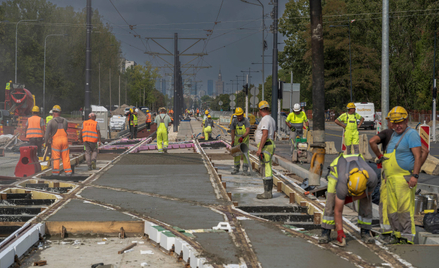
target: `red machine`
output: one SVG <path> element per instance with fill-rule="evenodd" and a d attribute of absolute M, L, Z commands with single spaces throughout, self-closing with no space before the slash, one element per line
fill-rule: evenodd
<path fill-rule="evenodd" d="M 32 114 L 32 109 L 34 105 L 34 99 L 30 91 L 24 88 L 24 85 L 13 84 L 10 97 L 10 102 L 6 101 L 5 104 L 5 109 L 9 111 L 12 115 L 19 116 L 27 116 Z"/>
<path fill-rule="evenodd" d="M 41 166 L 39 162 L 39 160 L 37 156 L 37 147 L 35 146 L 24 146 L 20 148 L 20 158 L 18 163 L 17 164 L 15 169 L 15 173 L 14 173 L 16 177 L 28 177 L 33 175 L 36 173 L 41 171 Z"/>

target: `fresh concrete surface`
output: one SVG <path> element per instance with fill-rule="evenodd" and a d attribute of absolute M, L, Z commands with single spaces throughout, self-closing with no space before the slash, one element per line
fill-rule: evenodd
<path fill-rule="evenodd" d="M 75 240 L 71 239 L 59 240 L 55 240 L 47 244 L 47 248 L 33 252 L 19 267 L 34 267 L 33 262 L 43 260 L 47 260 L 46 268 L 67 268 L 90 267 L 94 264 L 99 263 L 103 263 L 106 265 L 113 265 L 118 268 L 127 267 L 141 267 L 141 263 L 145 262 L 149 265 L 144 267 L 177 268 L 185 267 L 183 262 L 178 263 L 174 257 L 163 252 L 158 248 L 140 238 L 131 238 L 123 239 L 114 238 L 103 241 L 101 237 L 94 239 L 78 239 L 79 245 L 72 245 Z M 133 247 L 132 251 L 122 254 L 118 254 L 119 251 L 130 245 L 134 241 L 143 243 Z M 141 254 L 141 251 L 151 251 L 152 254 Z M 105 241 L 104 245 L 97 244 Z M 63 245 L 62 241 L 69 242 Z"/>
<path fill-rule="evenodd" d="M 7 176 L 14 177 L 15 169 L 16 166 L 20 158 L 20 154 L 16 153 L 6 152 L 4 157 L 0 157 L 0 175 L 3 176 Z"/>
<path fill-rule="evenodd" d="M 114 210 L 108 209 L 102 206 L 75 199 L 73 199 L 53 215 L 46 220 L 49 221 L 112 221 L 141 221 L 137 218 L 134 218 L 120 212 Z"/>
<path fill-rule="evenodd" d="M 204 250 L 202 256 L 213 260 L 217 264 L 239 264 L 239 257 L 242 257 L 243 252 L 242 252 L 235 246 L 229 233 L 195 233 L 196 241 L 200 243 Z"/>
<path fill-rule="evenodd" d="M 143 154 L 129 154 L 122 157 L 115 165 L 120 165 L 124 166 L 129 165 L 164 165 L 170 167 L 174 165 L 204 165 L 202 160 L 201 155 L 193 153 L 188 153 L 183 156 L 179 154 L 172 154 L 173 149 L 170 149 L 168 154 L 153 152 L 155 153 Z M 166 166 L 161 168 L 167 168 Z"/>
<path fill-rule="evenodd" d="M 414 267 L 431 268 L 437 268 L 439 263 L 439 246 L 417 245 L 416 246 L 410 245 L 388 245 L 387 247 L 393 252 L 397 254 L 407 261 L 411 263 Z"/>
<path fill-rule="evenodd" d="M 127 192 L 116 191 L 104 189 L 90 188 L 86 188 L 81 194 L 84 198 L 91 199 L 121 207 L 123 210 L 136 212 L 156 219 L 171 225 L 186 229 L 209 229 L 219 224 L 217 223 L 224 221 L 224 217 L 208 208 L 190 204 L 184 202 L 159 198 Z M 195 193 L 187 193 L 191 194 Z"/>

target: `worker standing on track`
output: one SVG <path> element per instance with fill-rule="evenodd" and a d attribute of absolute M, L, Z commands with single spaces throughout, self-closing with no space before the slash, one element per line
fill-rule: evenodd
<path fill-rule="evenodd" d="M 146 111 L 146 119 L 145 124 L 146 122 L 146 128 L 149 133 L 150 130 L 151 123 L 152 121 L 152 117 L 150 112 L 148 108 Z"/>
<path fill-rule="evenodd" d="M 377 176 L 375 172 L 364 160 L 361 155 L 345 155 L 341 154 L 330 164 L 330 175 L 328 175 L 328 183 L 326 203 L 322 221 L 322 233 L 318 242 L 321 244 L 329 243 L 330 239 L 331 230 L 335 228 L 337 232 L 337 245 L 341 246 L 345 246 L 345 235 L 343 229 L 343 221 L 342 216 L 344 205 L 354 201 L 359 200 L 358 223 L 361 229 L 361 238 L 364 243 L 370 244 L 375 242 L 373 237 L 370 232 L 372 221 L 372 201 L 371 196 L 378 182 Z"/>
<path fill-rule="evenodd" d="M 391 244 L 412 244 L 416 233 L 414 218 L 414 210 L 415 202 L 414 198 L 420 170 L 422 165 L 425 160 L 422 153 L 420 136 L 417 131 L 408 126 L 408 113 L 402 106 L 396 106 L 390 110 L 388 117 L 393 126 L 394 132 L 383 156 L 384 160 L 382 164 L 383 168 L 383 176 L 386 180 L 387 198 L 387 213 L 392 233 Z"/>
<path fill-rule="evenodd" d="M 68 123 L 66 119 L 62 117 L 60 117 L 61 109 L 60 105 L 55 105 L 52 109 L 54 117 L 47 126 L 45 134 L 45 141 L 46 145 L 51 144 L 52 152 L 52 159 L 53 165 L 52 174 L 56 176 L 60 174 L 60 161 L 62 158 L 64 173 L 65 171 L 66 176 L 71 176 L 72 172 L 71 165 L 70 166 L 69 147 L 67 133 Z"/>
<path fill-rule="evenodd" d="M 255 141 L 258 147 L 257 155 L 260 159 L 265 171 L 261 174 L 263 174 L 264 193 L 257 195 L 257 199 L 271 199 L 272 197 L 273 180 L 272 173 L 272 157 L 275 151 L 275 145 L 273 139 L 276 129 L 276 124 L 274 120 L 270 114 L 269 105 L 267 101 L 261 101 L 258 106 L 259 109 L 259 113 L 262 118 L 259 124 L 255 133 Z"/>
<path fill-rule="evenodd" d="M 50 121 L 52 118 L 53 120 L 53 111 L 51 110 L 50 109 L 49 114 L 46 118 L 46 126 Z"/>
<path fill-rule="evenodd" d="M 345 144 L 347 148 L 345 153 L 349 153 L 349 151 L 352 153 L 359 154 L 359 135 L 358 128 L 363 124 L 364 118 L 360 115 L 355 112 L 356 108 L 355 104 L 352 102 L 347 105 L 348 112 L 344 113 L 338 117 L 335 121 L 336 124 L 344 128 L 345 130 L 344 136 Z M 351 144 L 354 148 L 354 152 L 352 152 Z M 357 120 L 360 120 L 359 124 L 357 124 Z"/>
<path fill-rule="evenodd" d="M 132 139 L 136 139 L 137 137 L 138 118 L 137 115 L 138 110 L 136 107 L 134 111 L 130 116 L 130 122 L 131 134 L 130 138 Z"/>
<path fill-rule="evenodd" d="M 6 83 L 5 92 L 5 109 L 9 109 L 8 105 L 7 107 L 8 102 L 10 104 L 11 102 L 10 91 L 12 80 L 10 80 L 10 81 Z"/>
<path fill-rule="evenodd" d="M 88 166 L 88 170 L 96 169 L 96 162 L 98 151 L 98 147 L 101 143 L 101 139 L 100 128 L 98 122 L 96 122 L 96 114 L 90 112 L 89 116 L 89 120 L 83 122 L 82 129 L 80 136 L 80 140 L 82 140 L 84 144 L 86 152 L 85 155 L 86 161 Z"/>
<path fill-rule="evenodd" d="M 301 139 L 303 136 L 303 124 L 304 122 L 308 130 L 309 126 L 309 123 L 306 115 L 304 111 L 303 112 L 299 103 L 295 103 L 293 108 L 293 112 L 289 114 L 286 120 L 286 123 L 291 130 L 290 134 L 290 138 L 292 142 L 293 148 L 295 148 L 296 140 L 296 139 L 298 135 Z"/>
<path fill-rule="evenodd" d="M 45 125 L 44 120 L 39 115 L 40 110 L 38 106 L 34 106 L 32 110 L 32 114 L 33 114 L 28 120 L 26 123 L 25 130 L 26 136 L 29 140 L 29 144 L 32 145 L 37 146 L 37 155 L 41 157 L 42 150 L 41 150 L 43 142 L 43 137 L 45 129 Z"/>
<path fill-rule="evenodd" d="M 197 108 L 196 113 L 197 113 L 196 116 L 197 118 L 199 116 L 200 112 L 199 108 Z"/>
<path fill-rule="evenodd" d="M 168 141 L 168 126 L 170 126 L 171 122 L 171 121 L 170 117 L 166 114 L 166 108 L 163 107 L 159 109 L 160 114 L 156 116 L 155 121 L 157 125 L 157 144 L 158 152 L 161 153 L 167 153 Z"/>
<path fill-rule="evenodd" d="M 232 143 L 232 147 L 239 144 L 244 143 L 249 147 L 249 143 L 250 123 L 248 118 L 244 117 L 244 113 L 243 108 L 237 107 L 235 111 L 236 117 L 233 118 L 230 126 Z M 234 159 L 234 168 L 231 174 L 238 174 L 240 167 L 240 162 L 241 156 L 235 156 Z M 243 163 L 243 171 L 244 175 L 249 175 L 248 168 L 249 170 L 248 155 L 248 151 L 246 156 L 244 156 Z"/>
<path fill-rule="evenodd" d="M 206 121 L 205 119 L 204 127 L 204 136 L 206 141 L 209 140 L 209 137 L 212 132 L 212 130 L 214 126 L 214 122 L 211 117 L 211 115 L 208 115 Z"/>
<path fill-rule="evenodd" d="M 204 117 L 203 115 L 202 125 L 201 123 L 202 129 L 202 133 L 204 133 L 205 123 L 206 119 L 208 118 L 209 112 L 206 108 L 205 113 Z"/>

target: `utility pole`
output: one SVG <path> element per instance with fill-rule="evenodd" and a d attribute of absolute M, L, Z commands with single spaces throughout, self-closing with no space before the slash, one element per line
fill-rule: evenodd
<path fill-rule="evenodd" d="M 174 36 L 174 119 L 173 130 L 174 132 L 178 132 L 179 121 L 180 101 L 179 86 L 180 88 L 180 75 L 181 73 L 179 67 L 179 61 L 178 40 L 178 33 L 175 33 Z"/>
<path fill-rule="evenodd" d="M 111 66 L 109 69 L 109 93 L 110 97 L 109 110 L 111 113 L 111 107 L 112 103 L 111 92 L 112 94 L 111 89 Z"/>
<path fill-rule="evenodd" d="M 436 110 L 436 103 L 437 91 L 435 73 L 435 68 L 436 54 L 436 50 L 437 30 L 437 24 L 435 21 L 435 27 L 434 32 L 435 30 L 434 37 L 434 48 L 433 67 L 433 122 L 432 126 L 433 130 L 432 129 L 433 138 L 434 143 L 436 140 L 436 117 L 437 119 Z"/>
<path fill-rule="evenodd" d="M 274 0 L 272 5 L 274 5 L 272 14 L 273 22 L 272 27 L 273 35 L 273 39 L 272 66 L 272 96 L 271 115 L 273 119 L 277 122 L 278 98 L 278 0 Z"/>
<path fill-rule="evenodd" d="M 120 72 L 119 75 L 119 85 L 118 100 L 118 108 L 120 108 L 120 104 L 121 106 L 120 101 Z"/>
<path fill-rule="evenodd" d="M 87 119 L 89 114 L 91 111 L 91 106 L 90 99 L 91 91 L 90 87 L 91 83 L 91 45 L 92 19 L 92 13 L 91 0 L 87 0 L 87 4 L 86 11 L 87 9 L 86 20 L 87 24 L 86 25 L 86 61 L 85 84 L 85 97 L 84 114 L 84 118 Z"/>
<path fill-rule="evenodd" d="M 320 185 L 320 179 L 322 172 L 325 155 L 325 136 L 324 99 L 324 57 L 323 34 L 322 9 L 321 0 L 310 0 L 311 29 L 312 66 L 312 87 L 313 109 L 313 144 L 311 144 L 312 152 L 314 154 L 310 169 L 309 185 Z"/>
<path fill-rule="evenodd" d="M 387 116 L 389 109 L 389 0 L 383 0 L 382 21 L 382 77 L 381 84 L 382 88 L 381 93 L 382 94 L 381 99 L 381 111 L 382 117 L 381 121 L 382 125 L 382 130 L 387 129 L 387 120 L 384 118 Z"/>

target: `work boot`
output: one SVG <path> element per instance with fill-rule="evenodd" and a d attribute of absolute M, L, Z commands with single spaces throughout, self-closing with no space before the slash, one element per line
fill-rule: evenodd
<path fill-rule="evenodd" d="M 88 169 L 89 171 L 93 169 L 91 164 L 90 166 L 89 164 Z"/>
<path fill-rule="evenodd" d="M 389 244 L 391 242 L 392 238 L 393 237 L 389 234 L 380 234 L 378 239 L 384 244 Z"/>
<path fill-rule="evenodd" d="M 371 233 L 371 231 L 366 229 L 361 228 L 361 238 L 362 242 L 366 243 L 367 244 L 374 244 L 375 242 L 375 240 Z"/>
<path fill-rule="evenodd" d="M 233 175 L 238 173 L 240 168 L 240 165 L 235 165 L 233 171 L 230 173 Z"/>
<path fill-rule="evenodd" d="M 273 179 L 263 179 L 264 187 L 264 193 L 260 194 L 257 195 L 257 199 L 271 199 L 272 197 Z"/>
<path fill-rule="evenodd" d="M 167 147 L 164 147 L 163 149 L 164 153 L 167 153 Z"/>
<path fill-rule="evenodd" d="M 391 235 L 391 240 L 390 238 L 389 244 L 399 244 L 400 242 L 400 238 L 395 237 L 397 236 Z"/>
<path fill-rule="evenodd" d="M 93 170 L 96 169 L 96 160 L 93 160 L 91 166 L 91 167 Z"/>
<path fill-rule="evenodd" d="M 319 238 L 318 243 L 321 244 L 327 244 L 331 241 L 330 240 L 331 229 L 324 229 L 323 227 L 322 232 L 322 233 L 320 237 Z"/>
<path fill-rule="evenodd" d="M 243 168 L 243 173 L 245 176 L 249 176 L 250 174 L 248 171 L 249 167 L 246 165 L 244 165 Z"/>

